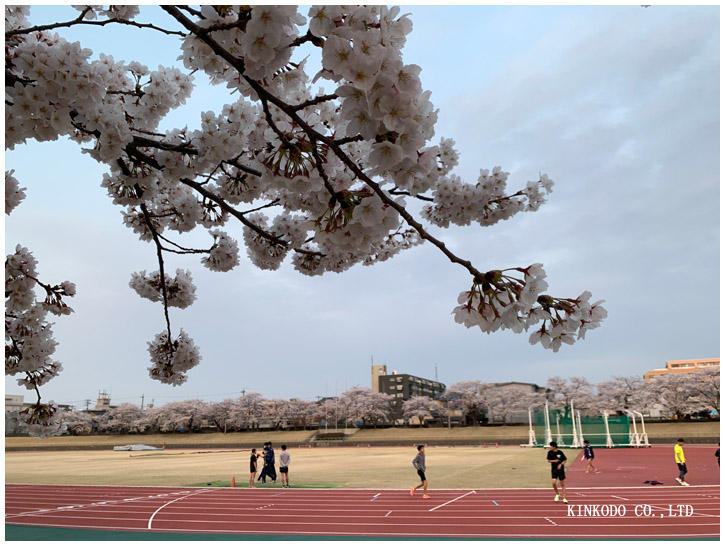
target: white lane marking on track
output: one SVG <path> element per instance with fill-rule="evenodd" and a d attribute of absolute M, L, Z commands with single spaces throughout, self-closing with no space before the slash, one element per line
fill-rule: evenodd
<path fill-rule="evenodd" d="M 126 486 L 91 485 L 85 484 L 77 485 L 59 486 L 56 484 L 40 484 L 14 483 L 12 484 L 5 484 L 6 489 L 12 487 L 19 488 L 16 486 L 50 489 L 100 488 L 119 489 L 154 488 L 158 489 L 169 488 L 178 488 L 178 486 L 146 486 L 142 485 Z M 605 489 L 651 489 L 651 486 L 588 486 L 586 487 L 569 487 L 568 489 L 598 490 Z M 486 490 L 505 491 L 528 491 L 532 490 L 536 491 L 541 490 L 549 491 L 552 487 L 514 488 L 500 488 L 490 487 Z M 368 488 L 315 488 L 315 491 L 329 491 L 342 493 L 348 491 L 372 491 Z M 720 484 L 701 484 L 695 485 L 691 484 L 691 488 L 719 488 Z M 404 492 L 410 489 L 390 488 L 380 488 L 376 490 Z M 451 488 L 446 491 L 466 491 L 469 489 L 461 488 Z M 681 486 L 663 486 L 659 488 L 681 488 Z M 186 489 L 195 489 L 198 487 L 189 487 Z"/>
<path fill-rule="evenodd" d="M 553 521 L 547 517 L 548 518 L 544 518 L 548 521 L 553 525 L 555 526 L 559 525 L 557 524 Z"/>
<path fill-rule="evenodd" d="M 629 500 L 629 499 L 624 497 L 613 495 L 610 496 L 613 498 L 615 498 L 623 500 Z"/>
<path fill-rule="evenodd" d="M 471 494 L 476 494 L 475 490 L 474 490 L 469 491 L 469 492 L 459 496 L 435 507 L 430 509 L 429 512 L 430 512 L 434 511 L 455 501 L 467 496 Z"/>
<path fill-rule="evenodd" d="M 17 514 L 6 515 L 6 517 L 14 517 L 30 515 L 38 513 L 54 511 L 61 511 L 75 509 L 91 508 L 97 506 L 103 506 L 123 502 L 152 499 L 160 497 L 167 497 L 170 495 L 174 495 L 186 493 L 188 491 L 181 491 L 179 492 L 167 493 L 158 495 L 146 496 L 123 499 L 119 499 L 110 501 L 99 501 L 91 503 L 72 505 L 62 506 L 53 508 L 39 509 L 38 510 L 22 512 Z"/>
<path fill-rule="evenodd" d="M 384 517 L 388 518 L 387 517 L 392 513 L 392 510 L 391 510 L 389 511 L 388 512 Z"/>
<path fill-rule="evenodd" d="M 147 529 L 151 529 L 153 520 L 156 515 L 164 508 L 168 505 L 183 499 L 209 491 L 209 489 L 205 489 L 200 491 L 194 492 L 184 496 L 176 498 L 164 504 L 155 511 L 148 520 Z"/>
<path fill-rule="evenodd" d="M 381 493 L 379 492 L 375 494 L 370 500 L 371 502 L 376 500 L 380 495 Z"/>

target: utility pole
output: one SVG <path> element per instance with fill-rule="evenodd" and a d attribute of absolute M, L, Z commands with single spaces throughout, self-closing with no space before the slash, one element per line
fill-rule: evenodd
<path fill-rule="evenodd" d="M 242 387 L 241 393 L 242 397 L 244 397 L 246 392 L 247 391 L 243 388 Z"/>
<path fill-rule="evenodd" d="M 434 366 L 435 372 L 435 380 L 438 381 L 438 369 L 437 362 Z"/>
<path fill-rule="evenodd" d="M 144 409 L 144 394 L 142 394 L 141 397 L 141 411 L 145 410 Z"/>
<path fill-rule="evenodd" d="M 86 407 L 86 413 L 89 409 L 89 406 L 91 402 L 91 399 L 86 399 L 84 400 Z"/>

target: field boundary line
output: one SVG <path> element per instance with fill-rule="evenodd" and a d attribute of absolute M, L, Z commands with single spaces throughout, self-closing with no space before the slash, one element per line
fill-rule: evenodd
<path fill-rule="evenodd" d="M 204 489 L 206 490 L 197 491 L 181 497 L 178 497 L 166 503 L 157 509 L 150 517 L 148 521 L 147 529 L 151 529 L 152 523 L 154 518 L 162 509 L 171 504 L 180 500 L 203 493 L 210 490 Z"/>

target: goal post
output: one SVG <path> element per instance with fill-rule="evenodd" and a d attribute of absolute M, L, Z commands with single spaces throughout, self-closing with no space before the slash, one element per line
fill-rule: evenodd
<path fill-rule="evenodd" d="M 623 447 L 637 445 L 632 435 L 631 416 L 619 414 L 612 411 L 602 411 L 594 415 L 590 415 L 578 409 L 571 403 L 565 406 L 554 407 L 547 401 L 543 406 L 529 408 L 529 437 L 527 445 L 533 447 L 548 446 L 551 440 L 555 439 L 559 447 L 577 449 L 583 447 L 583 443 L 586 439 L 592 447 Z M 640 441 L 639 445 L 647 445 L 644 434 L 640 432 L 641 426 L 638 422 L 636 438 Z"/>

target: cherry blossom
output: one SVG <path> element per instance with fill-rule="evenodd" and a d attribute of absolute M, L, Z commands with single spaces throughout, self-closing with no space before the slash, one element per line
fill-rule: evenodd
<path fill-rule="evenodd" d="M 13 175 L 14 171 L 5 171 L 5 213 L 8 215 L 19 205 L 26 196 L 25 191 L 26 188 L 21 188 L 17 179 Z"/>
<path fill-rule="evenodd" d="M 153 379 L 180 385 L 200 360 L 200 351 L 183 331 L 174 339 L 168 307 L 188 308 L 196 298 L 190 272 L 178 270 L 173 278 L 165 272 L 165 257 L 195 253 L 210 271 L 227 272 L 239 265 L 239 242 L 243 241 L 249 261 L 261 269 L 276 270 L 288 263 L 301 274 L 314 276 L 377 263 L 426 242 L 471 275 L 472 287 L 460 295 L 453 319 L 487 333 L 507 329 L 519 332 L 536 327 L 529 340 L 556 351 L 600 325 L 607 311 L 585 291 L 576 299 L 547 296 L 545 274 L 541 265 L 484 271 L 455 253 L 430 230 L 452 226 L 489 226 L 541 207 L 553 189 L 553 181 L 543 172 L 519 188 L 509 189 L 509 174 L 499 167 L 482 171 L 474 184 L 454 173 L 460 157 L 451 138 L 434 141 L 438 112 L 420 80 L 424 67 L 404 62 L 403 48 L 413 22 L 395 6 L 312 6 L 305 17 L 296 6 L 161 6 L 168 20 L 167 26 L 144 22 L 138 6 L 76 6 L 78 18 L 34 27 L 29 21 L 29 6 L 6 7 L 6 148 L 11 149 L 30 140 L 53 141 L 67 137 L 107 170 L 99 182 L 121 211 L 123 224 L 154 249 L 159 268 L 153 273 L 134 273 L 129 285 L 140 296 L 162 304 L 165 330 L 149 344 Z M 57 35 L 56 27 L 128 26 L 168 36 L 170 47 L 180 47 L 179 65 L 152 69 L 136 61 L 120 61 Z M 45 302 L 33 304 L 28 293 L 33 283 L 21 276 L 12 278 L 20 289 L 10 293 L 11 307 L 21 302 L 46 357 L 55 346 L 43 313 L 67 314 L 70 285 L 47 286 Z M 160 125 L 168 113 L 182 106 L 193 92 L 193 72 L 206 75 L 211 85 L 224 85 L 232 97 L 219 111 L 205 111 L 184 127 L 161 130 Z M 6 213 L 11 212 L 26 195 L 11 170 L 6 172 Z M 212 236 L 208 248 L 193 248 L 184 243 L 184 236 L 202 227 Z M 321 61 L 321 70 L 309 76 L 306 57 L 297 48 L 308 44 Z M 40 382 L 56 374 L 61 365 L 44 360 Z M 324 81 L 332 93 L 315 87 Z M 20 365 L 11 359 L 10 372 Z"/>

